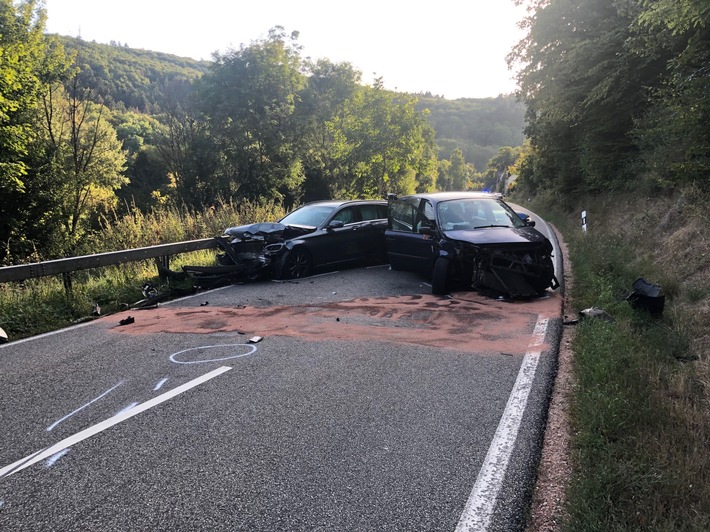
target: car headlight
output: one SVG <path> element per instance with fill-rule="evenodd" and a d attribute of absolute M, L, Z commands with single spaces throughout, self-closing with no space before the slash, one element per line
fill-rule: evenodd
<path fill-rule="evenodd" d="M 279 253 L 283 250 L 285 244 L 281 243 L 273 243 L 275 244 L 270 244 L 264 247 L 264 253 L 268 255 L 275 255 Z"/>

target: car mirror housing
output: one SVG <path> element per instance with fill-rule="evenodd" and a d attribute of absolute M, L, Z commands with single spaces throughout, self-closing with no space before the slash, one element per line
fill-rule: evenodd
<path fill-rule="evenodd" d="M 342 228 L 344 226 L 344 222 L 340 220 L 333 220 L 328 224 L 327 228 L 330 229 Z"/>
<path fill-rule="evenodd" d="M 534 227 L 535 227 L 535 221 L 531 220 L 530 216 L 526 213 L 521 212 L 517 212 L 518 217 L 527 225 L 525 226 Z"/>
<path fill-rule="evenodd" d="M 423 235 L 434 236 L 436 231 L 432 228 L 427 226 L 423 226 L 419 228 L 418 233 Z"/>

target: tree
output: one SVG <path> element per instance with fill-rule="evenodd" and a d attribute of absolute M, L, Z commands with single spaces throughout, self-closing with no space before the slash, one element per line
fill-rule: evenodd
<path fill-rule="evenodd" d="M 640 147 L 645 169 L 658 182 L 668 186 L 695 181 L 704 182 L 710 170 L 710 132 L 707 125 L 710 120 L 710 4 L 703 0 L 644 0 L 642 4 L 643 8 L 637 17 L 633 51 L 641 56 L 663 62 L 667 67 L 651 92 L 652 104 L 646 115 L 638 122 L 634 132 Z"/>
<path fill-rule="evenodd" d="M 426 122 L 425 115 L 416 109 L 416 98 L 385 90 L 381 80 L 376 80 L 373 87 L 364 87 L 353 101 L 349 118 L 344 125 L 345 136 L 353 146 L 350 157 L 351 183 L 348 189 L 349 196 L 382 197 L 389 192 L 403 194 L 415 192 L 419 183 L 429 184 L 435 182 L 436 174 L 431 126 Z"/>
<path fill-rule="evenodd" d="M 561 191 L 601 190 L 613 186 L 625 186 L 627 171 L 637 158 L 638 150 L 631 133 L 635 122 L 646 113 L 648 105 L 646 88 L 649 81 L 655 80 L 662 67 L 654 58 L 643 58 L 629 50 L 632 24 L 637 14 L 638 5 L 633 1 L 620 2 L 616 0 L 551 0 L 534 3 L 535 9 L 527 20 L 529 33 L 519 44 L 509 58 L 510 63 L 519 62 L 522 66 L 518 78 L 521 96 L 528 107 L 526 132 L 531 139 L 535 155 L 539 160 L 535 167 L 546 175 L 539 176 Z"/>
<path fill-rule="evenodd" d="M 327 60 L 319 60 L 314 63 L 307 63 L 306 84 L 299 97 L 300 104 L 297 108 L 298 119 L 303 128 L 303 164 L 305 179 L 303 186 L 304 200 L 323 199 L 324 190 L 331 197 L 340 196 L 349 178 L 348 161 L 353 145 L 349 142 L 343 127 L 349 120 L 349 114 L 352 110 L 352 102 L 360 90 L 361 74 L 348 63 L 335 64 Z"/>
<path fill-rule="evenodd" d="M 49 166 L 44 170 L 52 176 L 53 193 L 57 199 L 57 212 L 62 223 L 64 240 L 63 251 L 70 254 L 75 253 L 82 238 L 89 229 L 91 218 L 99 209 L 114 206 L 116 199 L 115 191 L 129 181 L 122 175 L 126 161 L 126 155 L 109 120 L 109 111 L 105 106 L 92 102 L 89 93 L 78 86 L 78 79 L 75 75 L 67 92 L 61 84 L 49 84 L 43 96 L 44 121 L 42 134 L 38 141 L 43 146 L 38 146 L 51 156 Z"/>
<path fill-rule="evenodd" d="M 203 108 L 212 135 L 221 154 L 223 172 L 240 196 L 250 198 L 284 196 L 294 192 L 303 180 L 300 152 L 302 130 L 296 116 L 297 96 L 304 85 L 296 33 L 287 36 L 281 27 L 271 29 L 267 39 L 215 57 L 214 70 L 203 78 L 202 92 Z"/>
<path fill-rule="evenodd" d="M 24 189 L 24 177 L 27 173 L 27 164 L 28 146 L 33 136 L 34 114 L 41 82 L 44 47 L 43 32 L 46 15 L 39 2 L 34 0 L 28 0 L 17 3 L 10 0 L 0 0 L 0 73 L 0 191 L 20 191 Z"/>

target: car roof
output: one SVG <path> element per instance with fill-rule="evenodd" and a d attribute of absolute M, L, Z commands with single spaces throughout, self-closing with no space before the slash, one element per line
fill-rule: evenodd
<path fill-rule="evenodd" d="M 499 199 L 495 194 L 486 192 L 464 191 L 448 191 L 446 192 L 420 193 L 401 197 L 398 199 L 413 198 L 425 198 L 437 202 L 461 199 Z"/>
<path fill-rule="evenodd" d="M 353 205 L 364 204 L 376 204 L 385 205 L 387 202 L 384 200 L 378 200 L 372 199 L 374 200 L 322 200 L 309 202 L 302 205 L 303 206 L 316 205 L 320 205 L 338 207 L 349 204 L 355 204 Z"/>

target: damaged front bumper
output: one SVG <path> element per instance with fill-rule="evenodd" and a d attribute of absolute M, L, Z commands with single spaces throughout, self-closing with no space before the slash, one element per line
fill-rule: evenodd
<path fill-rule="evenodd" d="M 468 275 L 472 288 L 493 290 L 512 298 L 538 296 L 542 294 L 549 288 L 553 290 L 557 289 L 560 285 L 554 273 L 554 267 L 550 251 L 527 248 L 496 248 L 476 247 L 467 254 L 467 261 L 471 266 Z"/>
<path fill-rule="evenodd" d="M 232 282 L 256 280 L 272 276 L 277 262 L 287 249 L 287 240 L 311 231 L 310 229 L 288 226 L 278 223 L 258 223 L 228 228 L 222 236 L 215 237 L 216 244 L 222 252 L 217 256 L 218 266 L 184 266 L 183 270 L 192 277 L 204 282 Z"/>

